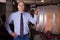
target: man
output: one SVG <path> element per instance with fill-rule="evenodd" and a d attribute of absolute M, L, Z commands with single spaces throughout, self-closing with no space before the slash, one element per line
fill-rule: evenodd
<path fill-rule="evenodd" d="M 24 2 L 19 2 L 18 5 L 18 11 L 11 14 L 7 20 L 5 24 L 6 26 L 6 28 L 10 35 L 13 36 L 14 40 L 29 40 L 29 30 L 28 23 L 30 22 L 34 24 L 36 23 L 38 17 L 36 12 L 34 15 L 34 18 L 32 18 L 32 17 L 29 13 L 25 12 L 24 13 L 24 9 L 25 5 L 24 7 Z M 12 31 L 9 26 L 9 25 L 13 20 L 14 24 L 14 32 L 12 32 Z"/>

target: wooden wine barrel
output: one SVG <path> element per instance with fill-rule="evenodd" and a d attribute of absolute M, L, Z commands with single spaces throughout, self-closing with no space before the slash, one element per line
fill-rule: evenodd
<path fill-rule="evenodd" d="M 36 26 L 36 30 L 40 31 L 41 32 L 45 32 L 50 31 L 54 34 L 60 34 L 60 6 L 58 5 L 59 6 L 54 5 L 54 6 L 49 5 L 51 6 L 47 5 L 49 6 L 44 6 L 43 8 L 43 5 L 40 9 L 40 12 L 38 20 L 36 25 L 34 26 Z"/>

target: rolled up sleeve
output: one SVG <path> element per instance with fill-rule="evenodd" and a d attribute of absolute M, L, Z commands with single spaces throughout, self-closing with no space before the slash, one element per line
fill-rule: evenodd
<path fill-rule="evenodd" d="M 33 18 L 30 14 L 29 17 L 29 21 L 34 24 L 36 24 L 36 23 L 38 19 L 38 15 L 34 15 L 34 16 Z"/>

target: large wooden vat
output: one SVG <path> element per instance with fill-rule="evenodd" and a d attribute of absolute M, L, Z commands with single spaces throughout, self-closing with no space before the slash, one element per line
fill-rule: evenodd
<path fill-rule="evenodd" d="M 41 32 L 45 32 L 50 31 L 54 34 L 60 34 L 60 5 L 47 5 L 49 6 L 44 6 L 40 7 L 40 12 L 38 20 L 36 25 L 34 26 L 36 26 L 36 30 L 40 31 Z"/>

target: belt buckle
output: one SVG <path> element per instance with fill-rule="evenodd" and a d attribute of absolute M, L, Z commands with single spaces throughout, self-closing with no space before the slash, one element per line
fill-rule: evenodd
<path fill-rule="evenodd" d="M 24 35 L 21 35 L 22 38 Z"/>

